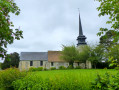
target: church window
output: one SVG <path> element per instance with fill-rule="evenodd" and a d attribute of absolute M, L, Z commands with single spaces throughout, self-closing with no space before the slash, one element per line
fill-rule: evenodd
<path fill-rule="evenodd" d="M 40 66 L 43 66 L 43 61 L 40 61 Z"/>
<path fill-rule="evenodd" d="M 30 66 L 33 66 L 33 61 L 30 61 Z"/>
<path fill-rule="evenodd" d="M 54 62 L 51 62 L 51 66 L 54 66 Z"/>

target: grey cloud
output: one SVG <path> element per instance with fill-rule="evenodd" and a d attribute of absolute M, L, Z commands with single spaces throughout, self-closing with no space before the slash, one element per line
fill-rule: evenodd
<path fill-rule="evenodd" d="M 77 43 L 76 39 L 79 33 L 78 30 L 78 16 L 79 12 L 78 11 L 78 7 L 80 10 L 81 18 L 84 34 L 85 35 L 86 35 L 88 43 L 89 42 L 93 42 L 91 41 L 97 42 L 99 41 L 99 37 L 96 36 L 96 34 L 101 26 L 103 27 L 107 25 L 104 24 L 107 19 L 108 18 L 99 18 L 98 15 L 99 12 L 95 8 L 100 5 L 98 4 L 100 3 L 94 2 L 94 0 L 17 0 L 16 2 L 20 8 L 21 10 L 21 14 L 18 16 L 14 16 L 13 14 L 11 18 L 15 25 L 15 27 L 17 27 L 21 26 L 21 28 L 23 31 L 24 39 L 22 39 L 19 41 L 15 41 L 14 44 L 8 46 L 8 53 L 12 52 L 16 52 L 15 51 L 20 53 L 22 51 L 38 51 L 57 50 L 61 50 L 62 48 L 62 44 L 65 45 L 77 44 Z"/>

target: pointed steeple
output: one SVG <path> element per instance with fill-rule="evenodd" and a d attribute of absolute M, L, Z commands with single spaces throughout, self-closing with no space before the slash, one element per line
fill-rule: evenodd
<path fill-rule="evenodd" d="M 77 46 L 82 45 L 86 45 L 87 43 L 85 41 L 86 38 L 83 34 L 82 25 L 81 25 L 80 12 L 79 14 L 79 36 L 77 38 L 78 42 Z"/>
<path fill-rule="evenodd" d="M 83 34 L 81 22 L 80 16 L 80 12 L 79 14 L 79 35 L 81 35 L 82 37 Z"/>

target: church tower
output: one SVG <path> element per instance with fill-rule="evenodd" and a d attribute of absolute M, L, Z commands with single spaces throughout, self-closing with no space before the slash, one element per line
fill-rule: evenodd
<path fill-rule="evenodd" d="M 86 38 L 83 34 L 82 25 L 81 25 L 80 12 L 79 14 L 79 36 L 77 38 L 78 43 L 77 46 L 83 45 L 87 45 L 86 41 L 85 40 Z"/>

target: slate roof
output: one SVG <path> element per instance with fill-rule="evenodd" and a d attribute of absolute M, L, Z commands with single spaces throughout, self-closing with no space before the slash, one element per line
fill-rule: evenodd
<path fill-rule="evenodd" d="M 48 53 L 46 52 L 21 52 L 20 56 L 20 60 L 42 60 L 47 61 L 48 59 Z"/>

